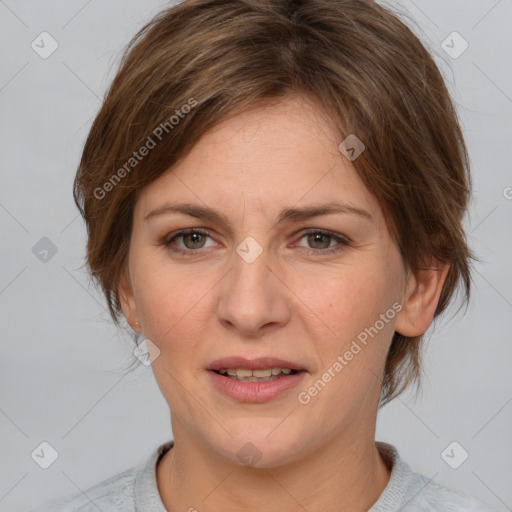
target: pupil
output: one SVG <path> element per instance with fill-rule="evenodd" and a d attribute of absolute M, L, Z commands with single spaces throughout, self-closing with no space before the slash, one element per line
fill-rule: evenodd
<path fill-rule="evenodd" d="M 204 240 L 201 240 L 203 236 L 202 234 L 198 233 L 191 233 L 186 235 L 185 234 L 184 241 L 185 241 L 185 245 L 189 248 L 195 248 L 202 247 L 203 244 L 204 246 Z M 189 244 L 186 243 L 187 239 L 190 241 L 190 245 L 192 245 L 192 247 L 188 247 Z"/>
<path fill-rule="evenodd" d="M 315 233 L 317 234 L 310 234 L 308 237 L 308 242 L 316 248 L 328 248 L 330 240 L 329 239 L 330 237 L 326 235 L 319 233 Z M 319 246 L 315 246 L 316 242 L 320 244 L 320 247 Z M 322 240 L 323 238 L 323 242 L 322 244 Z"/>

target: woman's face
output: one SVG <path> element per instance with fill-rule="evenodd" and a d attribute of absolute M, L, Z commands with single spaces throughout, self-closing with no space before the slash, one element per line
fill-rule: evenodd
<path fill-rule="evenodd" d="M 170 408 L 175 439 L 181 435 L 240 465 L 251 458 L 254 466 L 271 467 L 300 459 L 340 435 L 347 441 L 373 435 L 384 364 L 401 307 L 409 282 L 399 252 L 389 235 L 379 205 L 360 180 L 348 159 L 339 152 L 339 135 L 320 111 L 299 98 L 290 98 L 278 105 L 260 108 L 229 119 L 201 138 L 185 159 L 142 191 L 135 207 L 128 263 L 129 284 L 122 288 L 124 313 L 131 325 L 140 320 L 144 334 L 160 351 L 152 366 L 158 384 Z M 252 377 L 258 382 L 244 382 L 212 371 L 247 369 L 258 358 L 276 358 L 284 361 L 260 361 L 259 369 L 287 367 L 300 371 L 266 377 L 264 372 Z M 217 361 L 236 357 L 239 361 Z"/>

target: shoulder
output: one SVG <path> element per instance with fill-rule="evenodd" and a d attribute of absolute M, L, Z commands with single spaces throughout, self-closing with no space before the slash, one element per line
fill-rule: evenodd
<path fill-rule="evenodd" d="M 85 490 L 63 499 L 57 500 L 33 510 L 32 512 L 95 512 L 99 510 L 111 512 L 135 512 L 139 510 L 158 512 L 166 512 L 158 491 L 156 475 L 156 468 L 160 459 L 167 451 L 173 447 L 174 441 L 172 440 L 158 446 L 151 454 L 145 463 L 135 466 L 105 480 Z"/>
<path fill-rule="evenodd" d="M 381 512 L 395 510 L 399 510 L 403 512 L 436 512 L 440 510 L 444 512 L 497 512 L 496 510 L 486 505 L 479 500 L 467 494 L 453 490 L 423 475 L 413 472 L 409 466 L 401 459 L 395 447 L 386 443 L 378 442 L 377 446 L 383 458 L 390 462 L 391 470 L 391 476 L 387 486 L 377 502 L 370 510 L 370 512 Z"/>
<path fill-rule="evenodd" d="M 140 467 L 134 467 L 107 479 L 81 492 L 39 507 L 31 512 L 96 512 L 99 510 L 107 510 L 110 512 L 133 512 L 135 509 L 134 505 L 135 501 L 134 490 L 137 476 L 140 472 Z"/>
<path fill-rule="evenodd" d="M 418 510 L 432 512 L 440 510 L 447 512 L 497 512 L 496 510 L 488 506 L 473 496 L 453 490 L 433 480 L 430 480 L 424 476 L 413 473 L 417 481 L 418 493 L 416 497 L 411 500 L 411 510 Z"/>

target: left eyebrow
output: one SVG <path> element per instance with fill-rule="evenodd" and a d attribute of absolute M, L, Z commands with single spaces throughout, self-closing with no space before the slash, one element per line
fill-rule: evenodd
<path fill-rule="evenodd" d="M 319 216 L 333 214 L 346 214 L 355 215 L 369 220 L 373 220 L 372 215 L 367 211 L 349 204 L 331 202 L 325 203 L 309 205 L 302 207 L 292 207 L 283 209 L 278 218 L 278 223 L 292 222 L 299 220 L 305 220 Z M 190 203 L 167 203 L 149 212 L 145 217 L 145 220 L 167 213 L 182 213 L 197 218 L 211 221 L 229 227 L 233 226 L 225 215 L 209 207 Z"/>
<path fill-rule="evenodd" d="M 348 204 L 331 202 L 329 203 L 315 204 L 297 208 L 288 208 L 283 210 L 279 216 L 278 222 L 282 223 L 287 221 L 304 220 L 323 215 L 334 214 L 350 214 L 359 216 L 371 221 L 373 219 L 371 214 L 365 210 Z"/>

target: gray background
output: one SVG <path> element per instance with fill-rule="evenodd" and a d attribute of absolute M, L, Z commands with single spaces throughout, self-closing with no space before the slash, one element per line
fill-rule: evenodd
<path fill-rule="evenodd" d="M 85 231 L 71 198 L 72 181 L 85 136 L 125 44 L 167 2 L 124 0 L 0 0 L 1 65 L 0 69 L 1 151 L 0 223 L 2 231 L 0 289 L 2 336 L 0 369 L 0 511 L 23 511 L 62 495 L 73 494 L 146 459 L 157 445 L 171 438 L 169 414 L 149 368 L 140 365 L 132 374 L 123 370 L 131 360 L 132 342 L 113 328 L 101 298 L 83 270 Z M 404 459 L 416 470 L 451 487 L 475 495 L 501 511 L 512 510 L 512 385 L 511 360 L 512 274 L 510 269 L 512 194 L 511 156 L 512 70 L 510 64 L 512 0 L 405 0 L 390 4 L 401 8 L 418 26 L 413 28 L 434 53 L 458 106 L 471 157 L 474 177 L 474 199 L 467 222 L 470 244 L 481 259 L 474 271 L 474 295 L 466 314 L 440 320 L 432 330 L 425 361 L 423 392 L 415 402 L 408 393 L 380 411 L 376 438 L 396 445 Z M 46 471 L 37 465 L 30 455 L 43 440 L 51 444 L 60 455 Z M 450 468 L 440 454 L 455 440 L 469 453 L 469 458 L 457 469 Z M 45 60 L 30 47 L 43 30 L 49 32 L 60 47 Z M 455 60 L 440 45 L 455 30 L 469 43 L 469 48 Z M 44 236 L 51 240 L 58 251 L 41 262 L 32 249 Z M 461 456 L 459 447 L 451 454 L 452 461 Z"/>

